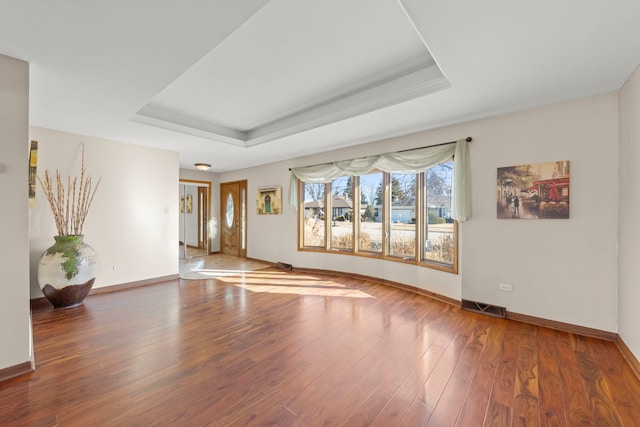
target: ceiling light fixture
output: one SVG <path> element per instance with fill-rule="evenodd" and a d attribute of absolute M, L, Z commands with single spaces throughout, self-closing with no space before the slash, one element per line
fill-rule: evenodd
<path fill-rule="evenodd" d="M 196 163 L 193 165 L 197 168 L 196 169 L 203 171 L 209 170 L 211 167 L 211 165 L 210 164 L 202 163 Z"/>

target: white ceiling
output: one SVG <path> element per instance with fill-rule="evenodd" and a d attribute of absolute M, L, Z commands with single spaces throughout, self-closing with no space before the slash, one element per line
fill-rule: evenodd
<path fill-rule="evenodd" d="M 458 1 L 426 0 L 213 0 L 203 1 L 113 0 L 105 3 L 76 0 L 0 0 L 0 53 L 30 62 L 30 121 L 32 125 L 179 151 L 181 167 L 192 168 L 195 162 L 211 163 L 215 172 L 234 170 L 479 118 L 617 90 L 640 62 L 640 0 L 579 0 L 520 2 L 510 0 Z"/>

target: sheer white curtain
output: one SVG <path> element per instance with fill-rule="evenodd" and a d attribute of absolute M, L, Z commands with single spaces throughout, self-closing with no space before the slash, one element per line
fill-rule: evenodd
<path fill-rule="evenodd" d="M 467 142 L 464 138 L 454 143 L 404 151 L 384 154 L 305 167 L 292 168 L 290 182 L 290 203 L 293 209 L 297 209 L 297 179 L 307 183 L 328 183 L 341 176 L 346 175 L 358 176 L 367 174 L 374 170 L 391 173 L 420 173 L 431 167 L 448 160 L 453 156 L 454 160 L 453 198 L 452 217 L 461 222 L 470 219 L 470 206 L 468 178 Z"/>

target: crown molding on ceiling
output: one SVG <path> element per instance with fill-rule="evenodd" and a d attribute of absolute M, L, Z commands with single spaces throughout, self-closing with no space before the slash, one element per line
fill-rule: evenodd
<path fill-rule="evenodd" d="M 250 130 L 244 131 L 228 127 L 206 120 L 179 113 L 151 103 L 140 109 L 131 120 L 135 122 L 181 133 L 205 138 L 237 146 L 248 148 L 288 136 L 385 108 L 439 91 L 450 87 L 449 83 L 435 64 L 378 82 L 362 89 L 343 95 L 291 114 Z"/>
<path fill-rule="evenodd" d="M 248 133 L 220 125 L 212 122 L 176 112 L 170 110 L 153 104 L 147 104 L 135 114 L 131 120 L 137 123 L 153 126 L 185 134 L 204 138 L 242 147 L 246 147 Z"/>

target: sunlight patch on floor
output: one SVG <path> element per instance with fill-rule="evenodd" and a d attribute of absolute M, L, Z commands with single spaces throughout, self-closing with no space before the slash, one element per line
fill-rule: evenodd
<path fill-rule="evenodd" d="M 374 297 L 362 291 L 353 289 L 323 288 L 319 287 L 298 286 L 300 287 L 292 286 L 257 285 L 243 284 L 236 284 L 235 286 L 245 289 L 251 292 L 260 293 L 287 294 L 292 294 L 308 296 L 325 296 L 338 297 L 361 298 L 374 298 Z"/>
<path fill-rule="evenodd" d="M 239 270 L 217 269 L 191 269 L 190 271 L 209 277 L 218 277 L 233 276 L 241 274 L 243 275 L 250 272 L 252 270 Z"/>

